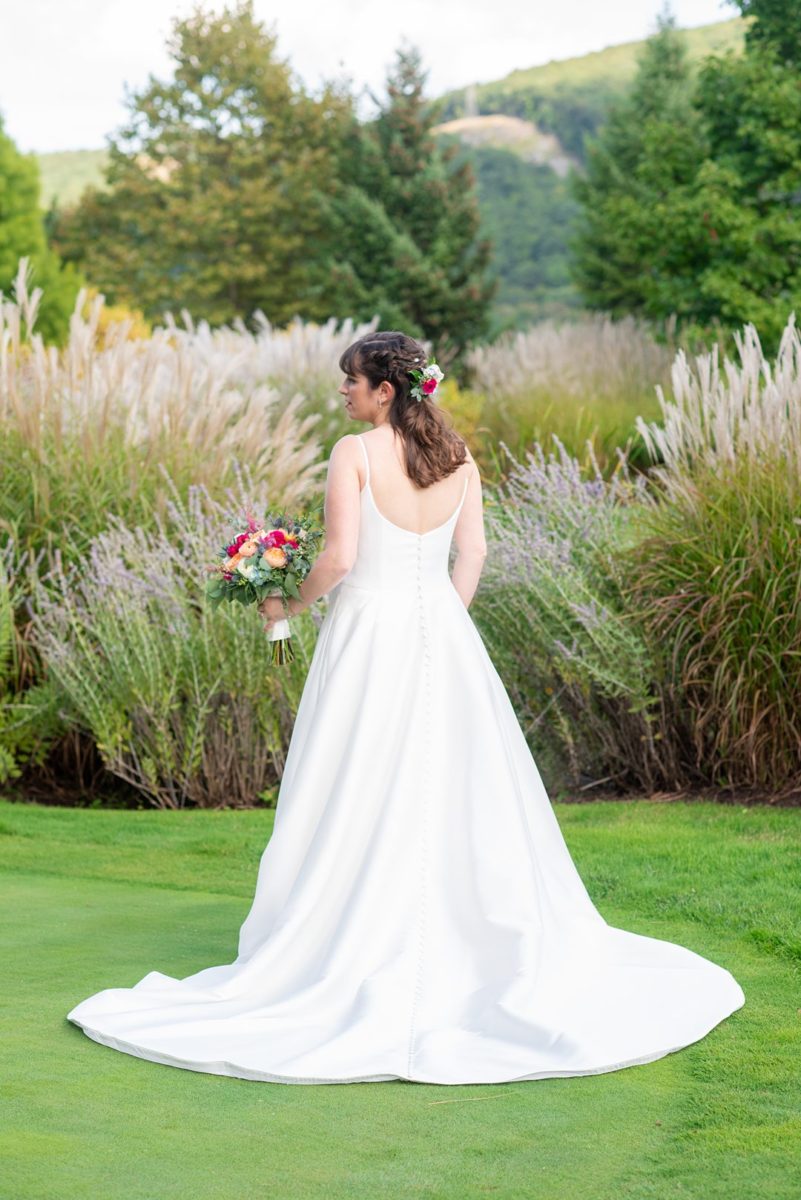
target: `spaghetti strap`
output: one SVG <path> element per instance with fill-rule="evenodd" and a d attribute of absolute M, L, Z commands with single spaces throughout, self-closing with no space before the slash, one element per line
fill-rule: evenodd
<path fill-rule="evenodd" d="M 363 439 L 363 434 L 357 435 L 357 439 L 362 447 L 365 459 L 366 469 L 366 482 L 365 486 L 369 484 L 370 480 L 370 467 L 368 454 Z"/>

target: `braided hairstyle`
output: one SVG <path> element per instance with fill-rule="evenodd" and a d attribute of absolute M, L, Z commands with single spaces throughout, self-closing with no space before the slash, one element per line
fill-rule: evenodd
<path fill-rule="evenodd" d="M 443 410 L 427 397 L 421 402 L 411 395 L 412 381 L 408 372 L 425 367 L 428 358 L 425 348 L 419 341 L 399 331 L 378 331 L 363 336 L 349 346 L 339 358 L 339 366 L 344 374 L 365 376 L 373 389 L 386 379 L 394 385 L 394 396 L 389 406 L 388 421 L 401 436 L 404 447 L 407 474 L 419 487 L 426 487 L 452 473 L 466 460 L 465 442 L 452 427 Z"/>

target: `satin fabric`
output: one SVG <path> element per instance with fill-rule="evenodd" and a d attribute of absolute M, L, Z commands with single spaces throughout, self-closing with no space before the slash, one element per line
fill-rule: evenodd
<path fill-rule="evenodd" d="M 67 1016 L 93 1040 L 134 1056 L 195 1071 L 297 1085 L 401 1080 L 454 1085 L 601 1073 L 654 1060 L 700 1039 L 745 1002 L 742 988 L 728 971 L 685 947 L 609 926 L 595 908 L 575 867 L 508 695 L 448 572 L 449 547 L 464 497 L 448 521 L 424 535 L 401 528 L 382 516 L 372 495 L 366 447 L 361 437 L 367 469 L 356 563 L 331 593 L 301 697 L 280 787 L 273 833 L 261 859 L 252 906 L 240 930 L 236 960 L 178 979 L 153 970 L 131 988 L 108 988 L 78 1003 Z"/>

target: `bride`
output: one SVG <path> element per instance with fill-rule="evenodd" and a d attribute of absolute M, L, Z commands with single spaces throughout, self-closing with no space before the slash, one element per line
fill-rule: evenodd
<path fill-rule="evenodd" d="M 152 970 L 133 986 L 105 989 L 77 1004 L 68 1015 L 91 1039 L 129 1054 L 184 1069 L 294 1085 L 400 1080 L 445 1084 L 492 1083 L 607 1072 L 654 1060 L 695 1042 L 745 1003 L 741 987 L 727 970 L 682 946 L 609 926 L 598 912 L 574 866 L 514 710 L 468 610 L 486 555 L 479 470 L 435 402 L 438 371 L 418 341 L 395 331 L 360 337 L 340 358 L 346 411 L 371 430 L 339 439 L 331 453 L 325 497 L 326 543 L 289 614 L 329 596 L 301 698 L 278 795 L 273 834 L 262 855 L 251 908 L 240 929 L 236 959 L 180 979 Z M 262 605 L 266 628 L 285 614 L 279 599 Z M 451 542 L 458 552 L 449 574 Z"/>

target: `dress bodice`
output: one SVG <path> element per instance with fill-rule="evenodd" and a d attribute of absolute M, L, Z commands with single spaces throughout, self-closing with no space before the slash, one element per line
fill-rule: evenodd
<path fill-rule="evenodd" d="M 449 585 L 449 552 L 455 526 L 465 498 L 468 481 L 466 477 L 459 505 L 447 520 L 435 528 L 424 533 L 417 533 L 389 521 L 378 508 L 371 489 L 369 459 L 362 435 L 356 435 L 365 458 L 366 480 L 361 492 L 360 526 L 356 559 L 351 569 L 338 586 L 383 591 L 415 591 L 418 587 L 427 588 Z"/>

